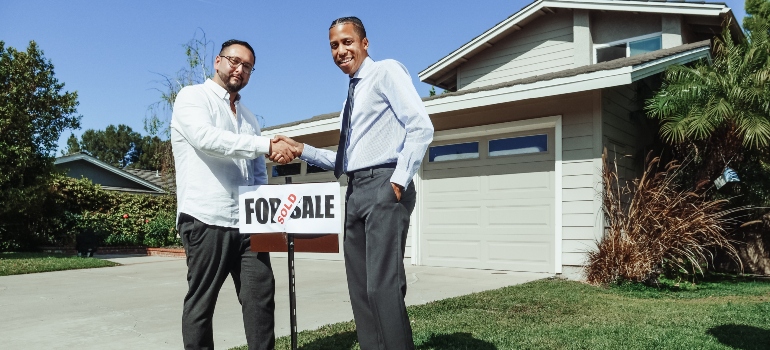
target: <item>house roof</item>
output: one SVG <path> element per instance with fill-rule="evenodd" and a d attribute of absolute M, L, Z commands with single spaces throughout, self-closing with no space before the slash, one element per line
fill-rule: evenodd
<path fill-rule="evenodd" d="M 493 85 L 443 94 L 422 98 L 430 114 L 443 112 L 458 107 L 450 106 L 454 101 L 474 99 L 480 95 L 489 95 L 510 90 L 530 92 L 535 89 L 540 89 L 539 95 L 523 95 L 513 99 L 510 96 L 506 98 L 511 101 L 522 98 L 532 98 L 569 93 L 570 89 L 565 89 L 563 85 L 574 83 L 579 86 L 577 92 L 624 84 L 661 72 L 673 64 L 681 64 L 704 58 L 710 58 L 710 40 L 705 40 L 671 48 L 659 50 L 636 56 L 628 57 L 557 72 L 508 81 Z M 339 130 L 339 112 L 319 115 L 308 119 L 264 128 L 263 135 L 270 136 L 281 134 L 291 137 L 334 130 Z M 605 83 L 596 83 L 600 79 L 605 79 Z M 621 79 L 607 79 L 609 77 Z"/>
<path fill-rule="evenodd" d="M 154 184 L 159 187 L 167 189 L 171 189 L 175 188 L 175 183 L 173 178 L 166 177 L 161 174 L 159 170 L 153 170 L 137 169 L 127 168 L 123 170 L 140 178 Z"/>
<path fill-rule="evenodd" d="M 60 165 L 77 161 L 85 161 L 97 166 L 98 167 L 146 187 L 148 190 L 132 189 L 130 188 L 103 186 L 106 189 L 123 191 L 127 192 L 150 193 L 165 193 L 163 188 L 147 180 L 97 159 L 84 153 L 77 153 L 69 155 L 55 158 L 54 165 Z"/>
<path fill-rule="evenodd" d="M 444 88 L 449 85 L 443 83 L 457 77 L 454 69 L 510 34 L 521 29 L 527 24 L 538 17 L 555 12 L 555 9 L 579 9 L 609 11 L 644 12 L 653 13 L 716 17 L 720 19 L 717 23 L 721 23 L 721 19 L 726 16 L 732 17 L 732 25 L 731 30 L 741 35 L 741 31 L 729 7 L 722 3 L 679 1 L 650 1 L 628 0 L 536 0 L 441 59 L 418 74 L 421 81 Z"/>
<path fill-rule="evenodd" d="M 620 68 L 637 66 L 663 58 L 696 50 L 705 51 L 709 49 L 711 44 L 709 40 L 702 41 L 659 50 L 635 56 L 622 58 L 595 64 L 587 65 L 576 68 L 504 82 L 492 85 L 446 93 L 428 97 L 423 99 L 423 101 L 430 101 L 454 96 L 458 96 L 493 90 L 520 85 L 576 76 L 583 74 Z"/>

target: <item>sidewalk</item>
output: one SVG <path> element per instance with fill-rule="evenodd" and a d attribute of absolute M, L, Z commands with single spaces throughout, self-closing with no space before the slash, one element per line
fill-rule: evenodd
<path fill-rule="evenodd" d="M 151 257 L 109 257 L 123 265 L 118 267 L 54 272 L 0 277 L 0 336 L 2 349 L 181 349 L 181 317 L 182 301 L 187 289 L 185 260 L 181 258 Z M 299 330 L 315 329 L 325 324 L 347 321 L 353 318 L 348 298 L 343 261 L 296 260 L 297 316 Z M 409 285 L 406 302 L 412 305 L 526 282 L 550 276 L 542 274 L 412 266 L 407 266 L 406 272 Z M 217 350 L 245 344 L 240 307 L 237 301 L 232 281 L 228 278 L 221 291 L 214 319 L 214 333 Z M 287 259 L 273 257 L 272 262 L 276 280 L 276 336 L 289 335 L 289 310 Z"/>

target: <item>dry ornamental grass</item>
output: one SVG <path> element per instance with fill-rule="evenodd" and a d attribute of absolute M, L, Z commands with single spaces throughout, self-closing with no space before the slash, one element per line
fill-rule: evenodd
<path fill-rule="evenodd" d="M 721 248 L 741 265 L 736 250 L 728 238 L 726 228 L 732 224 L 731 214 L 746 208 L 725 209 L 728 200 L 708 200 L 705 196 L 705 191 L 687 191 L 679 188 L 674 181 L 680 172 L 681 165 L 674 160 L 661 168 L 659 157 L 647 157 L 645 170 L 642 177 L 623 185 L 618 177 L 617 162 L 609 163 L 606 148 L 603 155 L 603 209 L 605 224 L 605 233 L 596 250 L 589 253 L 588 264 L 585 271 L 588 282 L 594 284 L 606 284 L 622 281 L 646 282 L 655 281 L 664 268 L 672 268 L 693 273 L 703 273 L 701 265 L 708 262 L 712 256 L 712 249 Z"/>

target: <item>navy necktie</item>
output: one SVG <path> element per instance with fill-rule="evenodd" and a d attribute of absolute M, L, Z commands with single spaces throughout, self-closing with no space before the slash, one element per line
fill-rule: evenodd
<path fill-rule="evenodd" d="M 355 85 L 359 79 L 357 78 L 350 79 L 348 94 L 343 113 L 342 123 L 335 164 L 334 173 L 335 177 L 339 178 L 344 171 L 344 162 L 350 128 L 350 122 L 353 106 L 353 98 Z"/>

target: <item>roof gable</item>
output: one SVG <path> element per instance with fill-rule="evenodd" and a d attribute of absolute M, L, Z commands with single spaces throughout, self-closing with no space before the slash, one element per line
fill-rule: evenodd
<path fill-rule="evenodd" d="M 83 153 L 79 153 L 56 158 L 54 165 L 59 169 L 67 168 L 69 176 L 76 177 L 83 176 L 87 177 L 95 183 L 99 184 L 106 189 L 128 192 L 148 193 L 155 194 L 165 193 L 164 189 L 149 181 Z M 105 176 L 98 176 L 99 172 Z"/>
<path fill-rule="evenodd" d="M 531 22 L 539 17 L 555 13 L 559 9 L 576 9 L 606 11 L 620 11 L 640 13 L 672 14 L 681 15 L 714 17 L 719 24 L 727 16 L 732 17 L 732 13 L 729 7 L 722 3 L 664 2 L 629 1 L 607 0 L 537 0 L 486 31 L 419 73 L 420 81 L 451 90 L 457 89 L 457 68 L 481 52 L 493 46 L 499 41 L 511 34 L 520 30 Z M 733 32 L 737 31 L 740 36 L 740 30 L 733 16 Z"/>

